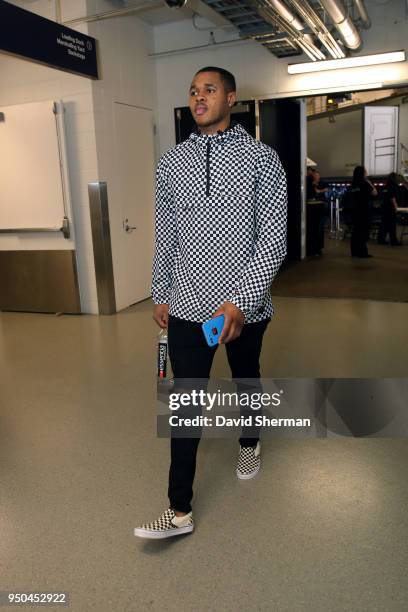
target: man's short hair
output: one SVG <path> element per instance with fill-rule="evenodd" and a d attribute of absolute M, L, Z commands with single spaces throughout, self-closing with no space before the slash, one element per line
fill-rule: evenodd
<path fill-rule="evenodd" d="M 198 74 L 204 72 L 217 72 L 220 76 L 224 84 L 225 88 L 228 93 L 232 91 L 236 92 L 236 81 L 234 75 L 230 72 L 222 68 L 218 67 L 211 66 L 207 66 L 202 68 L 195 73 Z"/>

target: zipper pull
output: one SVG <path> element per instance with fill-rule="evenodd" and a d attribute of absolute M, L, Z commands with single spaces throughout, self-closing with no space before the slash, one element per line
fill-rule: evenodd
<path fill-rule="evenodd" d="M 206 196 L 210 196 L 210 141 L 208 138 L 207 142 L 206 153 Z"/>

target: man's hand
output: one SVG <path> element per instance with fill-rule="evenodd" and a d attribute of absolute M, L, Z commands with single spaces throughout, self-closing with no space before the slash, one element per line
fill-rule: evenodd
<path fill-rule="evenodd" d="M 219 344 L 230 342 L 240 336 L 244 324 L 245 318 L 244 313 L 232 303 L 228 302 L 224 302 L 217 310 L 214 314 L 212 318 L 223 314 L 225 319 L 223 328 L 219 338 Z"/>
<path fill-rule="evenodd" d="M 162 328 L 167 328 L 168 324 L 168 318 L 169 304 L 159 304 L 154 306 L 153 314 L 153 318 L 156 323 Z"/>

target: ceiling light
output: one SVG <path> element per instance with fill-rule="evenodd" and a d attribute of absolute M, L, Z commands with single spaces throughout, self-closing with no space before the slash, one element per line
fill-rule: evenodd
<path fill-rule="evenodd" d="M 255 100 L 282 99 L 287 98 L 312 96 L 333 94 L 337 94 L 340 92 L 349 92 L 351 91 L 356 92 L 364 90 L 384 89 L 384 83 L 380 82 L 372 82 L 374 83 L 358 84 L 350 84 L 341 86 L 337 85 L 334 87 L 328 87 L 316 88 L 305 90 L 290 90 L 275 92 L 272 94 L 266 94 L 254 97 Z M 406 84 L 404 80 L 400 84 Z"/>
<path fill-rule="evenodd" d="M 329 70 L 348 68 L 384 64 L 405 61 L 405 51 L 396 51 L 394 52 L 390 52 L 365 56 L 358 56 L 339 59 L 314 62 L 309 62 L 297 64 L 288 64 L 288 74 L 296 74 Z"/>

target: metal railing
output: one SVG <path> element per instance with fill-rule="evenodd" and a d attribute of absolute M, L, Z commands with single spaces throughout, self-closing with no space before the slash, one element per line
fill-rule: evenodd
<path fill-rule="evenodd" d="M 377 159 L 381 157 L 392 157 L 394 166 L 395 154 L 395 137 L 393 136 L 388 137 L 378 138 L 374 140 L 374 173 L 378 172 L 377 171 Z M 391 149 L 391 152 L 378 152 L 385 149 Z M 379 143 L 385 141 L 390 141 L 387 143 L 381 144 Z"/>
<path fill-rule="evenodd" d="M 28 233 L 45 233 L 43 232 L 51 233 L 55 233 L 62 232 L 65 239 L 70 238 L 70 229 L 68 217 L 64 217 L 62 223 L 62 227 L 49 227 L 27 228 L 0 228 L 0 234 Z"/>

